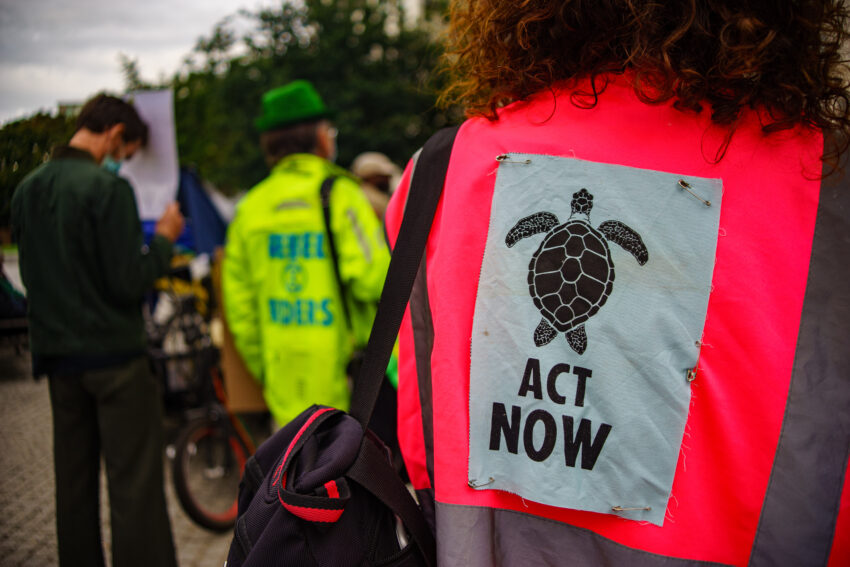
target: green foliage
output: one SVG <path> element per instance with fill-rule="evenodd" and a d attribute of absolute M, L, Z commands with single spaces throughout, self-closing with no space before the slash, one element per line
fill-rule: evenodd
<path fill-rule="evenodd" d="M 53 117 L 43 112 L 31 117 L 13 122 L 3 126 L 0 130 L 0 227 L 8 226 L 11 200 L 15 187 L 29 172 L 47 160 L 54 145 L 67 142 L 74 130 L 74 119 L 63 116 Z"/>
<path fill-rule="evenodd" d="M 229 56 L 238 42 L 223 22 L 216 27 L 210 37 L 199 40 L 195 50 L 202 60 L 174 79 L 178 141 L 181 162 L 196 166 L 202 175 L 225 191 L 249 188 L 267 174 L 253 123 L 259 112 L 262 93 L 298 78 L 310 80 L 335 112 L 333 119 L 339 130 L 339 164 L 346 166 L 362 151 L 381 151 L 402 166 L 431 133 L 448 122 L 450 117 L 434 107 L 436 86 L 433 72 L 440 52 L 427 30 L 403 27 L 403 8 L 398 0 L 307 0 L 303 3 L 285 2 L 278 8 L 242 13 L 255 28 L 241 40 L 239 56 Z"/>
<path fill-rule="evenodd" d="M 119 53 L 118 59 L 122 69 L 122 73 L 127 91 L 137 91 L 158 88 L 145 81 L 141 77 L 137 59 L 133 59 L 123 53 Z"/>

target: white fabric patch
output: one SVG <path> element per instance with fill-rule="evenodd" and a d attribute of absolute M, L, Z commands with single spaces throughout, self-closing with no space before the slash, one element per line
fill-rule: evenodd
<path fill-rule="evenodd" d="M 493 198 L 491 218 L 476 301 L 471 350 L 469 486 L 511 492 L 529 500 L 558 507 L 606 513 L 663 525 L 691 397 L 687 371 L 696 365 L 713 273 L 722 191 L 721 181 L 551 156 L 512 154 L 499 165 Z"/>

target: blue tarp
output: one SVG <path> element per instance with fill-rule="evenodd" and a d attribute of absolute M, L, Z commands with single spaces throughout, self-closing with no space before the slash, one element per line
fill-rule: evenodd
<path fill-rule="evenodd" d="M 216 247 L 223 246 L 225 240 L 227 225 L 205 191 L 198 176 L 191 170 L 181 168 L 177 199 L 182 213 L 186 218 L 186 227 L 178 240 L 177 244 L 198 254 L 206 253 L 212 257 Z M 146 243 L 152 238 L 156 220 L 142 222 Z"/>

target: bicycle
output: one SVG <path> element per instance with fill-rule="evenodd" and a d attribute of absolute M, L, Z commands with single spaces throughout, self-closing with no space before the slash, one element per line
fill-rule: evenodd
<path fill-rule="evenodd" d="M 253 439 L 241 422 L 228 408 L 219 366 L 219 350 L 213 343 L 210 331 L 210 320 L 197 308 L 203 294 L 187 277 L 184 270 L 175 270 L 158 288 L 172 305 L 173 311 L 159 324 L 152 315 L 148 319 L 149 357 L 164 385 L 166 407 L 180 414 L 183 421 L 169 453 L 175 490 L 182 508 L 195 523 L 210 530 L 222 532 L 232 528 L 236 520 L 238 489 L 245 463 L 255 449 Z"/>

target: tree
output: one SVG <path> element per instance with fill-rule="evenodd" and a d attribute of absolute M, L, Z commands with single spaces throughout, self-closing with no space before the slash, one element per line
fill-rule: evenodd
<path fill-rule="evenodd" d="M 194 51 L 204 60 L 175 77 L 177 133 L 181 161 L 195 165 L 203 176 L 224 190 L 246 189 L 268 174 L 257 144 L 258 135 L 252 123 L 259 113 L 262 93 L 295 79 L 311 80 L 334 113 L 333 119 L 339 130 L 339 163 L 346 166 L 362 151 L 381 151 L 402 166 L 432 132 L 448 122 L 450 117 L 435 108 L 435 69 L 439 51 L 427 30 L 402 26 L 404 10 L 400 0 L 307 0 L 303 3 L 285 2 L 279 7 L 241 13 L 255 26 L 241 41 L 242 54 L 230 55 L 237 43 L 223 21 L 209 38 L 201 38 Z"/>
<path fill-rule="evenodd" d="M 141 73 L 139 69 L 137 59 L 133 59 L 123 53 L 119 53 L 118 57 L 125 83 L 125 87 L 128 92 L 133 91 L 145 90 L 157 88 L 150 83 L 145 81 L 141 78 Z"/>
<path fill-rule="evenodd" d="M 55 117 L 45 113 L 39 113 L 33 116 L 4 125 L 0 132 L 0 227 L 9 226 L 10 204 L 15 187 L 29 172 L 47 160 L 53 147 L 58 144 L 67 142 L 74 130 L 74 119 L 61 115 Z"/>

